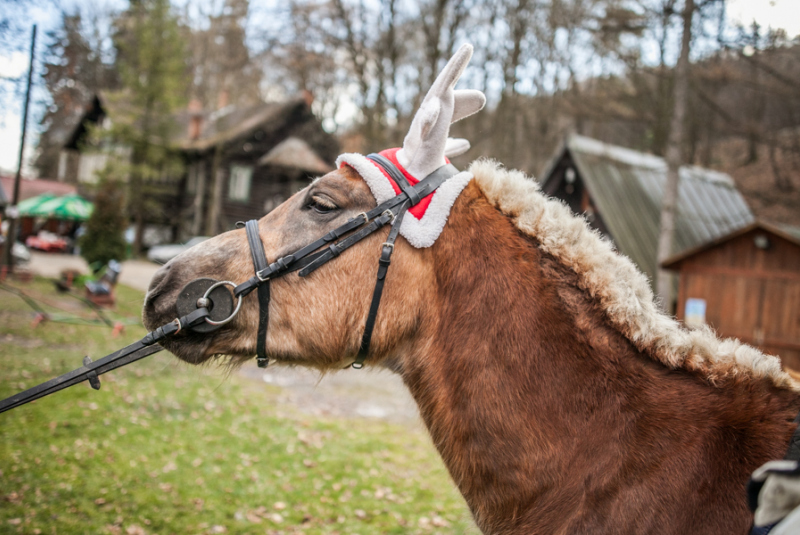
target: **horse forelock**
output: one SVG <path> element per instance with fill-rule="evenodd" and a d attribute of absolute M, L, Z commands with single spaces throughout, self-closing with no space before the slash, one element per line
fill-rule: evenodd
<path fill-rule="evenodd" d="M 474 175 L 476 183 L 489 202 L 512 220 L 521 232 L 537 241 L 541 249 L 577 274 L 580 287 L 599 303 L 612 326 L 631 342 L 638 350 L 671 369 L 684 369 L 700 373 L 713 384 L 734 377 L 746 375 L 769 380 L 778 387 L 800 391 L 800 384 L 782 370 L 779 359 L 733 339 L 719 339 L 709 327 L 690 329 L 683 326 L 674 319 L 661 312 L 645 275 L 635 267 L 632 261 L 615 250 L 614 246 L 560 201 L 548 198 L 542 193 L 537 183 L 520 171 L 508 170 L 493 160 L 478 160 L 471 165 L 469 171 Z"/>

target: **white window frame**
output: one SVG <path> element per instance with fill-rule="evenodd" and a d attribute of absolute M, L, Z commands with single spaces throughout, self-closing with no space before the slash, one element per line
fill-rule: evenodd
<path fill-rule="evenodd" d="M 235 164 L 230 167 L 228 190 L 228 200 L 240 202 L 248 202 L 250 198 L 253 170 L 253 166 L 239 165 Z"/>

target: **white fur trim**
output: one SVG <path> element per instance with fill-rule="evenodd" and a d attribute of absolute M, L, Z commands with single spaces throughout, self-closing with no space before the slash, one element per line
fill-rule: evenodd
<path fill-rule="evenodd" d="M 711 384 L 721 379 L 745 375 L 768 379 L 778 386 L 800 391 L 800 385 L 781 369 L 780 360 L 734 339 L 719 339 L 710 328 L 688 329 L 659 310 L 646 277 L 635 266 L 631 260 L 615 251 L 613 245 L 591 229 L 583 218 L 574 215 L 567 206 L 542 194 L 537 183 L 520 172 L 503 169 L 501 165 L 491 160 L 480 160 L 473 163 L 469 170 L 474 173 L 477 184 L 489 201 L 512 220 L 519 229 L 539 242 L 541 249 L 575 272 L 579 278 L 579 285 L 600 303 L 612 325 L 639 350 L 670 368 L 682 368 L 701 372 Z"/>
<path fill-rule="evenodd" d="M 400 234 L 407 239 L 410 244 L 417 248 L 424 248 L 432 246 L 441 233 L 448 218 L 453 205 L 460 194 L 473 177 L 472 173 L 465 171 L 457 174 L 446 181 L 434 192 L 431 202 L 422 218 L 418 219 L 410 212 L 406 214 L 400 229 Z M 390 199 L 396 195 L 391 183 L 375 164 L 362 155 L 355 153 L 346 153 L 339 156 L 336 161 L 337 168 L 346 163 L 355 169 L 366 182 L 378 204 Z"/>

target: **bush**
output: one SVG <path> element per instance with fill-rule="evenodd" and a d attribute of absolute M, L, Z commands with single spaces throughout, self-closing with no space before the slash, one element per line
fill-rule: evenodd
<path fill-rule="evenodd" d="M 81 255 L 89 264 L 98 263 L 102 266 L 108 263 L 111 259 L 121 260 L 125 259 L 126 247 L 124 233 L 126 222 L 124 214 L 124 202 L 122 190 L 113 180 L 106 179 L 101 182 L 94 201 L 94 210 L 86 225 L 86 232 L 80 239 Z"/>

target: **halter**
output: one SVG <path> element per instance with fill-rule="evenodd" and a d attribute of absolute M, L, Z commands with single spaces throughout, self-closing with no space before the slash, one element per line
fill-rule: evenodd
<path fill-rule="evenodd" d="M 250 220 L 244 224 L 256 275 L 234 288 L 234 296 L 240 299 L 257 289 L 259 308 L 259 324 L 257 334 L 257 362 L 259 367 L 267 367 L 269 360 L 266 351 L 266 340 L 269 318 L 268 310 L 270 299 L 269 281 L 298 270 L 300 277 L 305 277 L 352 246 L 387 224 L 392 224 L 386 241 L 382 244 L 376 281 L 366 322 L 358 352 L 351 367 L 360 369 L 368 355 L 386 276 L 396 240 L 406 212 L 459 171 L 453 165 L 447 164 L 437 169 L 414 186 L 410 185 L 403 173 L 386 157 L 373 153 L 366 157 L 381 167 L 401 189 L 401 193 L 379 205 L 368 212 L 363 212 L 319 239 L 269 264 L 260 238 L 257 220 Z"/>

